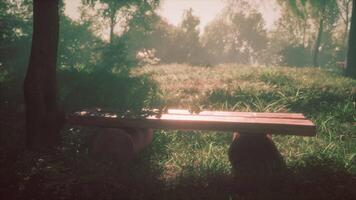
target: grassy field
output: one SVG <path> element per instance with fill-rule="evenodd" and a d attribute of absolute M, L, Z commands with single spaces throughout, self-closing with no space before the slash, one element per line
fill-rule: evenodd
<path fill-rule="evenodd" d="M 318 136 L 312 138 L 291 136 L 273 136 L 277 146 L 284 157 L 288 166 L 300 178 L 302 183 L 314 189 L 316 193 L 310 193 L 311 197 L 316 194 L 323 195 L 333 198 L 332 194 L 349 194 L 352 190 L 348 184 L 356 182 L 356 82 L 338 75 L 314 68 L 260 67 L 229 65 L 224 65 L 213 67 L 202 67 L 183 65 L 167 65 L 163 66 L 148 66 L 140 68 L 136 72 L 150 75 L 159 84 L 164 104 L 171 108 L 187 108 L 191 110 L 211 109 L 216 110 L 271 112 L 302 112 L 317 125 Z M 225 133 L 201 132 L 161 131 L 156 134 L 154 142 L 149 152 L 152 158 L 151 163 L 161 169 L 160 177 L 170 183 L 182 185 L 181 180 L 200 180 L 203 185 L 209 182 L 206 178 L 213 177 L 229 177 L 231 167 L 227 157 L 227 151 L 231 141 L 231 134 Z M 299 194 L 302 198 L 305 194 Z M 340 190 L 336 187 L 345 188 Z"/>
<path fill-rule="evenodd" d="M 68 127 L 65 131 L 65 144 L 56 154 L 35 154 L 28 152 L 20 155 L 14 165 L 2 169 L 0 176 L 9 178 L 0 181 L 4 186 L 0 191 L 12 191 L 15 197 L 30 199 L 50 198 L 55 199 L 356 199 L 356 81 L 345 78 L 335 73 L 313 68 L 259 67 L 232 65 L 224 65 L 212 67 L 173 65 L 146 66 L 135 69 L 133 74 L 145 74 L 157 82 L 160 89 L 160 101 L 155 103 L 173 108 L 184 108 L 192 110 L 207 109 L 237 111 L 302 112 L 317 125 L 318 136 L 314 137 L 274 136 L 274 141 L 286 161 L 289 171 L 285 176 L 280 177 L 278 186 L 245 194 L 235 189 L 239 181 L 233 178 L 227 152 L 231 141 L 231 133 L 188 131 L 156 131 L 152 145 L 135 160 L 123 169 L 109 163 L 99 163 L 90 159 L 83 135 L 91 130 L 82 129 L 79 133 Z M 17 183 L 11 185 L 9 180 Z"/>

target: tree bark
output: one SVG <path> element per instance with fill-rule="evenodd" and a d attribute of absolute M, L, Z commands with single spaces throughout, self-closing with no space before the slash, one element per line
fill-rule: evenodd
<path fill-rule="evenodd" d="M 303 6 L 303 11 L 304 15 L 303 20 L 303 47 L 305 48 L 307 46 L 306 41 L 306 37 L 307 21 L 308 18 L 307 15 L 308 17 L 307 12 L 305 6 Z"/>
<path fill-rule="evenodd" d="M 347 59 L 347 65 L 345 73 L 346 75 L 354 79 L 356 79 L 356 0 L 353 0 L 352 13 L 351 24 L 349 36 L 348 50 Z"/>
<path fill-rule="evenodd" d="M 56 68 L 57 56 L 59 24 L 59 12 L 58 8 L 59 0 L 33 0 L 33 31 L 31 52 L 30 59 L 24 83 L 24 92 L 26 112 L 26 144 L 29 149 L 39 149 L 51 147 L 59 143 L 60 139 L 57 104 Z"/>
<path fill-rule="evenodd" d="M 116 24 L 116 11 L 117 10 L 113 11 L 112 12 L 110 15 L 110 25 L 109 29 L 110 28 L 109 43 L 112 44 L 113 42 L 114 33 L 114 29 Z"/>
<path fill-rule="evenodd" d="M 349 5 L 350 5 L 347 1 L 345 7 L 345 25 L 344 40 L 344 45 L 346 48 L 346 50 L 348 46 L 347 42 L 349 29 Z"/>
<path fill-rule="evenodd" d="M 343 38 L 343 45 L 347 50 L 348 36 L 350 24 L 350 9 L 352 4 L 352 0 L 342 0 L 344 1 L 340 1 L 339 9 L 339 13 L 340 17 L 343 21 L 345 25 L 344 29 Z M 347 55 L 346 54 L 345 57 L 345 61 L 347 57 Z"/>
<path fill-rule="evenodd" d="M 321 16 L 321 19 L 320 19 L 318 32 L 315 45 L 314 49 L 313 60 L 313 66 L 315 67 L 319 67 L 319 52 L 320 54 L 319 48 L 321 44 L 322 38 L 323 28 L 324 20 L 324 16 Z"/>
<path fill-rule="evenodd" d="M 304 19 L 303 28 L 303 47 L 305 48 L 307 46 L 306 43 L 306 33 L 307 19 Z"/>

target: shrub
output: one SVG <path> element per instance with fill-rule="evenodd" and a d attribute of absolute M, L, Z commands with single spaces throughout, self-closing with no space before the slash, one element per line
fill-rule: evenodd
<path fill-rule="evenodd" d="M 281 55 L 281 62 L 280 64 L 289 66 L 293 66 L 298 67 L 307 66 L 311 64 L 311 55 L 312 55 L 310 50 L 301 45 L 297 45 L 293 46 L 289 46 L 285 47 L 280 53 Z"/>
<path fill-rule="evenodd" d="M 124 73 L 113 73 L 101 70 L 92 72 L 71 70 L 61 70 L 58 75 L 60 85 L 59 89 L 60 99 L 61 103 L 67 111 L 73 111 L 85 108 L 100 108 L 113 110 L 119 113 L 124 113 L 128 111 L 135 113 L 140 113 L 143 108 L 150 107 L 155 99 L 157 88 L 153 81 L 145 76 L 138 76 L 134 77 Z"/>

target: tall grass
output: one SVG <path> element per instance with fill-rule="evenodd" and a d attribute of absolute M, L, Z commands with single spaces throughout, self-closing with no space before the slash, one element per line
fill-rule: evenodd
<path fill-rule="evenodd" d="M 147 66 L 137 68 L 131 76 L 144 75 L 144 82 L 137 84 L 139 92 L 155 90 L 155 86 L 150 79 L 156 82 L 160 93 L 149 101 L 159 107 L 183 108 L 193 110 L 209 109 L 214 110 L 272 112 L 302 112 L 317 125 L 317 137 L 282 136 L 276 135 L 273 139 L 286 162 L 290 173 L 280 178 L 279 187 L 268 187 L 267 191 L 256 191 L 246 195 L 236 190 L 238 181 L 234 180 L 231 174 L 231 166 L 228 160 L 228 149 L 231 142 L 231 133 L 208 131 L 176 131 L 156 130 L 153 142 L 139 157 L 125 169 L 119 169 L 111 163 L 96 162 L 90 158 L 88 150 L 92 129 L 67 127 L 64 131 L 64 139 L 63 146 L 53 153 L 41 153 L 27 152 L 1 157 L 4 153 L 0 154 L 1 167 L 0 172 L 0 197 L 3 192 L 13 195 L 9 199 L 356 199 L 356 81 L 321 69 L 307 68 L 241 66 L 229 64 L 210 67 L 205 67 L 171 64 L 173 65 Z M 120 100 L 119 92 L 127 86 L 110 88 L 102 94 L 109 94 Z M 113 81 L 112 83 L 125 84 L 125 81 Z M 101 88 L 111 87 L 110 83 Z M 94 102 L 98 99 L 91 97 Z"/>
<path fill-rule="evenodd" d="M 289 167 L 306 166 L 326 162 L 330 160 L 336 163 L 334 168 L 341 168 L 349 173 L 356 174 L 356 81 L 316 68 L 262 67 L 244 66 L 229 64 L 212 67 L 203 67 L 171 64 L 173 65 L 146 66 L 139 69 L 134 73 L 141 74 L 147 74 L 157 81 L 162 92 L 161 96 L 169 107 L 192 109 L 205 109 L 239 111 L 274 112 L 298 112 L 303 113 L 317 125 L 317 137 L 275 136 L 274 140 L 287 163 Z M 163 168 L 162 177 L 177 176 L 203 176 L 208 173 L 229 174 L 230 165 L 227 159 L 227 149 L 231 140 L 230 133 L 158 131 L 152 148 L 153 154 L 161 154 L 155 150 L 155 146 L 162 146 L 160 140 L 171 141 L 164 144 L 168 150 L 164 158 L 157 160 Z"/>

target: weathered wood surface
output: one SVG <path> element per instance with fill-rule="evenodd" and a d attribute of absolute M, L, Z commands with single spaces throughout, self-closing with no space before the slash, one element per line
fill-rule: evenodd
<path fill-rule="evenodd" d="M 87 112 L 79 112 L 68 117 L 68 123 L 75 125 L 94 126 L 112 128 L 131 128 L 154 129 L 171 129 L 194 130 L 236 131 L 246 133 L 258 133 L 265 134 L 269 133 L 276 134 L 306 136 L 315 136 L 316 134 L 315 126 L 311 121 L 306 119 L 302 114 L 294 113 L 276 113 L 232 112 L 203 111 L 198 114 L 191 114 L 186 110 L 168 110 L 167 114 L 162 114 L 159 116 L 152 115 L 142 119 L 121 119 L 112 114 L 105 114 L 100 116 L 96 116 Z"/>
<path fill-rule="evenodd" d="M 305 119 L 304 115 L 300 113 L 278 113 L 258 112 L 238 112 L 218 111 L 202 111 L 197 115 L 204 116 L 224 116 L 243 117 L 266 118 L 273 118 L 292 119 Z M 178 109 L 169 109 L 166 114 L 172 114 L 189 115 L 193 115 L 188 110 Z"/>

